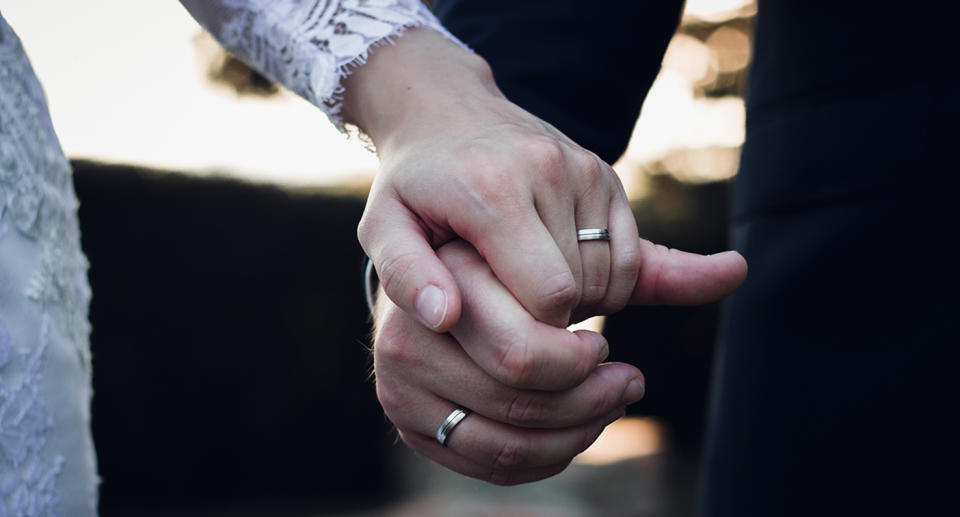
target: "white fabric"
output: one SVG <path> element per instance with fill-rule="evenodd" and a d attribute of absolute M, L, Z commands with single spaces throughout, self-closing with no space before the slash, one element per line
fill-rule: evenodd
<path fill-rule="evenodd" d="M 0 15 L 0 516 L 87 516 L 96 514 L 96 462 L 90 432 L 91 373 L 87 316 L 90 294 L 86 279 L 87 262 L 80 249 L 77 207 L 69 164 L 61 150 L 50 121 L 43 92 L 16 36 Z M 343 91 L 340 81 L 367 58 L 372 47 L 390 42 L 408 28 L 429 27 L 452 38 L 419 0 L 184 0 L 194 14 L 227 48 L 266 75 L 316 104 L 341 128 L 340 101 Z"/>
<path fill-rule="evenodd" d="M 426 27 L 437 31 L 461 45 L 457 39 L 448 33 L 421 0 L 183 0 L 203 26 L 225 47 L 257 70 L 320 107 L 340 129 L 344 128 L 340 114 L 343 89 L 340 82 L 354 67 L 364 64 L 372 48 L 392 41 L 408 28 Z"/>
<path fill-rule="evenodd" d="M 90 431 L 91 378 L 87 312 L 90 294 L 86 279 L 87 264 L 80 247 L 77 208 L 69 164 L 61 150 L 48 115 L 45 97 L 15 34 L 0 16 L 0 516 L 88 516 L 96 514 L 96 464 Z"/>

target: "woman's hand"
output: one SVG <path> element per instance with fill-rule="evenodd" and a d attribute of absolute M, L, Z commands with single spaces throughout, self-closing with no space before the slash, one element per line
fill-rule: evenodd
<path fill-rule="evenodd" d="M 452 276 L 433 250 L 454 238 L 466 239 L 480 252 L 498 278 L 535 319 L 560 327 L 568 325 L 575 306 L 595 314 L 619 310 L 630 298 L 640 260 L 636 225 L 621 185 L 612 168 L 547 124 L 507 100 L 498 90 L 484 61 L 431 30 L 411 30 L 394 45 L 376 49 L 367 63 L 345 82 L 344 116 L 361 127 L 375 142 L 382 162 L 358 230 L 361 245 L 373 261 L 388 298 L 437 332 L 448 331 L 460 316 L 462 297 Z M 577 243 L 577 228 L 609 228 L 611 240 Z"/>

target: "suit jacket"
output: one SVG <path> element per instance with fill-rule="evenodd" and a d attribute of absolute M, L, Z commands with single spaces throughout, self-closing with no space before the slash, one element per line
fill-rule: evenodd
<path fill-rule="evenodd" d="M 955 198 L 949 182 L 958 172 L 956 154 L 958 102 L 954 72 L 957 47 L 950 24 L 957 19 L 955 6 L 888 8 L 872 2 L 784 1 L 761 1 L 755 23 L 754 50 L 747 95 L 747 135 L 735 184 L 732 216 L 734 245 L 751 264 L 748 282 L 728 301 L 715 373 L 700 507 L 705 515 L 767 515 L 884 514 L 898 510 L 914 512 L 947 504 L 949 491 L 940 472 L 946 458 L 956 459 L 952 436 L 946 432 L 943 407 L 956 407 L 958 391 L 951 370 L 956 361 L 956 268 L 960 261 L 951 246 Z M 438 0 L 435 8 L 448 28 L 490 62 L 501 89 L 512 99 L 611 163 L 620 156 L 680 15 L 678 1 L 478 0 Z"/>

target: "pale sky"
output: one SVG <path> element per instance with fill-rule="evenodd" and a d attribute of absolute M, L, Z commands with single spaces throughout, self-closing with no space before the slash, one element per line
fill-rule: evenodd
<path fill-rule="evenodd" d="M 267 99 L 237 96 L 225 88 L 208 83 L 193 42 L 201 29 L 176 0 L 5 0 L 2 9 L 3 15 L 19 34 L 48 95 L 52 119 L 68 156 L 143 165 L 188 172 L 228 172 L 242 178 L 294 185 L 327 185 L 371 179 L 377 166 L 377 158 L 337 132 L 317 109 L 289 93 Z M 743 139 L 743 102 L 734 99 L 706 100 L 693 98 L 691 80 L 668 63 L 652 91 L 621 167 L 656 159 L 673 148 L 738 145 Z M 740 8 L 746 0 L 689 0 L 688 13 L 707 18 L 720 11 Z M 699 43 L 686 41 L 684 51 L 675 53 L 675 60 L 696 62 Z"/>
<path fill-rule="evenodd" d="M 186 171 L 224 170 L 255 180 L 322 186 L 355 177 L 359 173 L 370 178 L 378 163 L 374 156 L 338 133 L 317 109 L 289 93 L 270 99 L 238 97 L 227 89 L 207 82 L 192 41 L 201 29 L 176 0 L 8 0 L 3 3 L 3 15 L 19 34 L 47 93 L 52 118 L 66 153 L 72 157 L 88 157 L 106 161 L 141 164 Z"/>

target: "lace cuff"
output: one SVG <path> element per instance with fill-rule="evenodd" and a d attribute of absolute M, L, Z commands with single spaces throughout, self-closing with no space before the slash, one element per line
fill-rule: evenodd
<path fill-rule="evenodd" d="M 228 50 L 268 77 L 283 85 L 322 109 L 336 126 L 344 131 L 344 122 L 341 116 L 341 105 L 344 89 L 340 83 L 355 67 L 364 65 L 372 48 L 392 42 L 406 30 L 415 27 L 426 27 L 437 31 L 465 48 L 463 44 L 442 27 L 438 20 L 421 0 L 183 0 L 197 20 Z"/>

